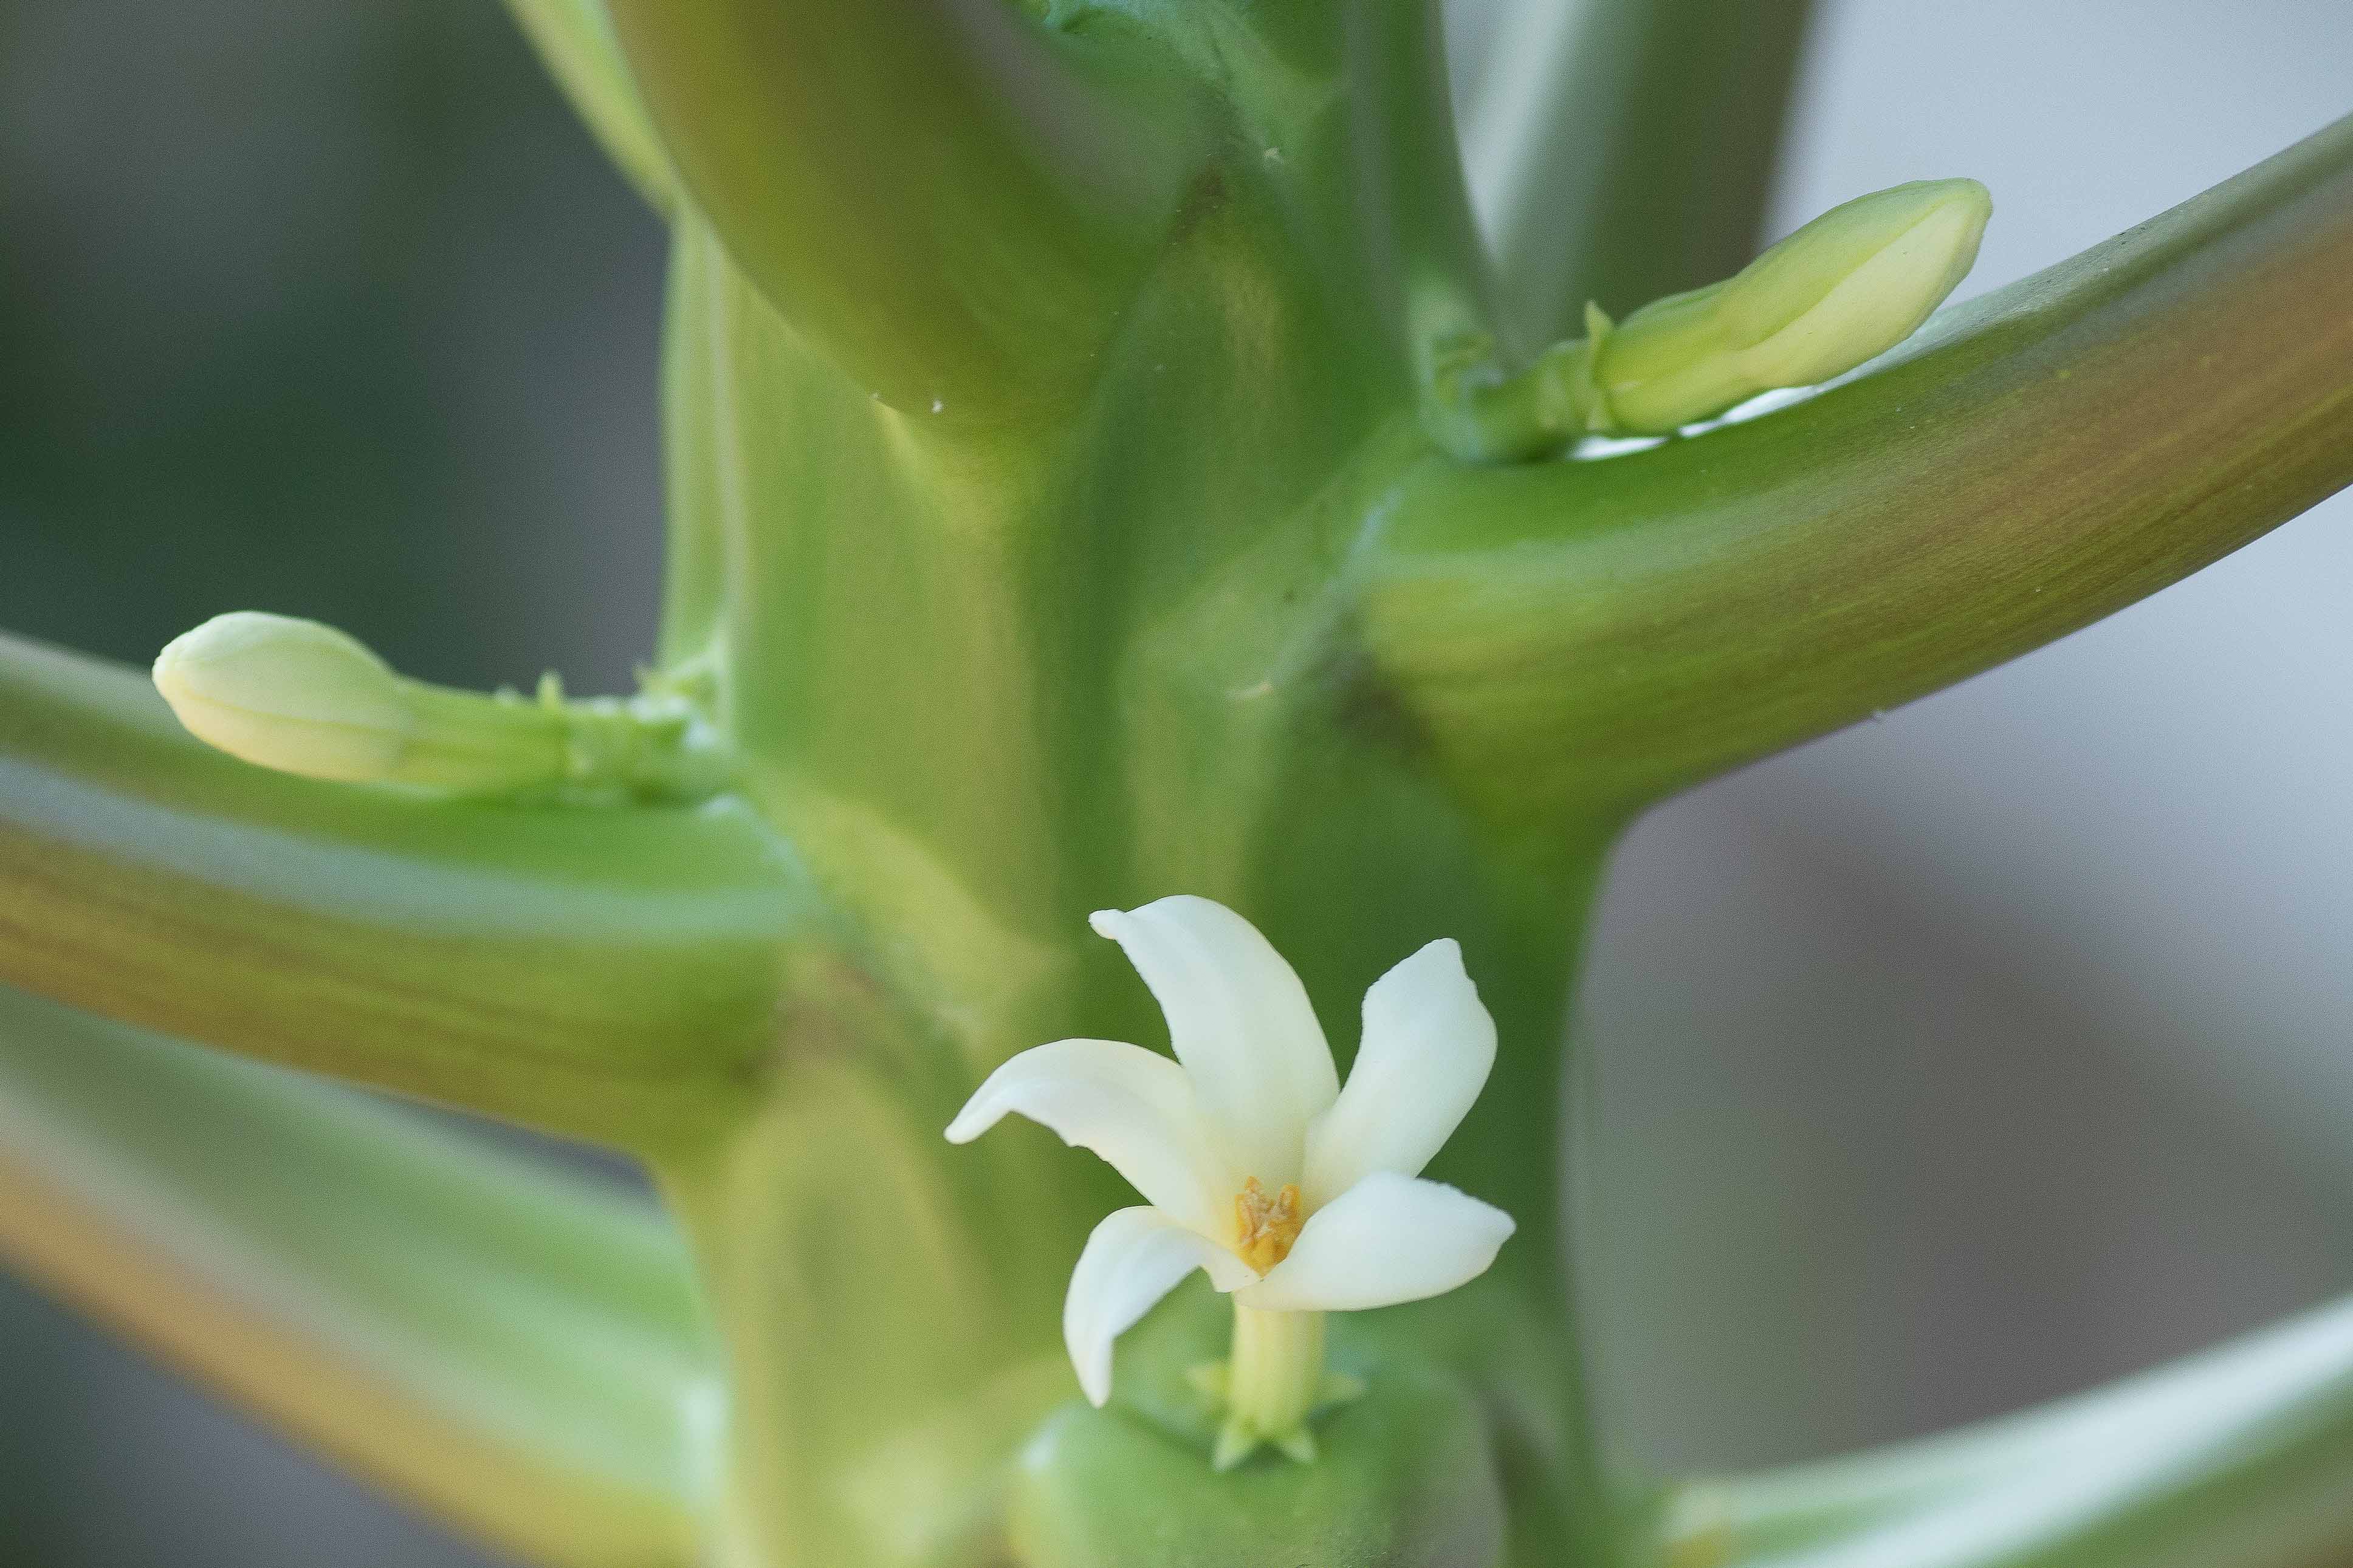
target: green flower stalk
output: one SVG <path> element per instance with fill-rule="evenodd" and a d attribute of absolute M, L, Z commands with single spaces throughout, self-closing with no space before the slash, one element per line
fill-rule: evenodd
<path fill-rule="evenodd" d="M 1968 267 L 1989 205 L 1969 181 L 1905 186 L 1838 208 L 1740 270 L 1801 5 L 1625 0 L 1514 63 L 1523 91 L 1477 126 L 1509 155 L 1493 252 L 1472 217 L 1434 5 L 1383 0 L 1158 0 L 1023 6 L 986 0 L 515 0 L 556 73 L 672 236 L 662 383 L 669 544 L 660 633 L 636 697 L 457 693 L 404 679 L 340 631 L 248 614 L 198 627 L 142 674 L 0 638 L 0 1249 L 313 1443 L 528 1561 L 617 1568 L 1609 1568 L 1657 1559 L 1731 1568 L 2292 1568 L 2353 1552 L 2353 1336 L 2343 1307 L 2110 1394 L 1918 1450 L 1699 1484 L 1620 1471 L 1588 1399 L 1561 1193 L 1576 1168 L 1570 1000 L 1584 927 L 1615 836 L 1669 794 L 2044 644 L 2176 580 L 2353 481 L 2353 121 L 2037 278 L 1926 320 Z M 641 1213 L 320 1078 L 589 1141 L 642 1163 L 662 1210 Z M 1145 995 L 1083 924 L 1096 910 L 1165 1011 L 1175 1057 L 1080 1036 L 1146 1037 Z M 1838 379 L 1766 413 L 1715 420 L 1754 392 Z M 1363 1001 L 1365 1028 L 1344 1065 L 1318 1025 Z M 1593 298 L 1630 312 L 1562 341 Z M 1671 437 L 1599 452 L 1594 432 Z M 291 1177 L 255 1181 L 257 1140 Z"/>
<path fill-rule="evenodd" d="M 487 698 L 405 679 L 350 635 L 317 623 L 256 611 L 217 616 L 168 644 L 153 665 L 153 682 L 188 731 L 233 756 L 274 771 L 331 782 L 410 784 L 438 791 L 482 795 L 613 790 L 656 798 L 697 799 L 713 793 L 724 774 L 724 757 L 709 730 L 686 704 L 665 693 L 629 702 L 569 702 L 552 676 L 531 700 L 508 691 Z"/>

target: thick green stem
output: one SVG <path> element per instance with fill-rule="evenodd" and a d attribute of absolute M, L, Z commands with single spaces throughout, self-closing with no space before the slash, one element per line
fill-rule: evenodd
<path fill-rule="evenodd" d="M 805 921 L 790 856 L 764 824 L 733 801 L 688 808 L 536 809 L 422 799 L 390 790 L 321 784 L 261 770 L 213 751 L 184 733 L 142 675 L 0 638 L 0 980 L 208 1044 L 551 1130 L 642 1147 L 663 1142 L 738 1103 L 770 1037 L 783 980 L 779 952 Z"/>
<path fill-rule="evenodd" d="M 1360 316 L 1363 340 L 1349 346 L 1395 366 L 1399 388 L 1428 381 L 1463 353 L 1493 351 L 1499 329 L 1492 268 L 1464 177 L 1440 6 L 1428 0 L 1319 0 L 1297 5 L 1233 6 L 1216 4 L 1138 4 L 1195 71 L 1216 83 L 1229 98 L 1241 138 L 1259 153 L 1225 177 L 1271 188 L 1314 276 L 1314 308 L 1338 318 Z"/>
<path fill-rule="evenodd" d="M 2086 1395 L 1976 1428 L 1851 1458 L 1689 1487 L 1669 1512 L 1670 1560 L 1741 1564 L 1866 1563 L 1901 1568 L 2179 1568 L 2226 1562 L 2237 1568 L 2280 1568 L 2338 1559 L 2353 1545 L 2353 1302 L 2337 1304 L 2241 1342 Z"/>
<path fill-rule="evenodd" d="M 1335 274 L 1361 268 L 1366 292 L 1391 324 L 1419 380 L 1428 381 L 1443 353 L 1469 339 L 1488 341 L 1496 330 L 1493 281 L 1464 178 L 1439 6 L 1425 0 L 1340 0 L 1328 5 L 1300 8 L 1313 27 L 1285 40 L 1298 63 L 1333 81 L 1330 93 L 1313 100 L 1323 111 L 1300 130 L 1303 144 L 1278 153 L 1297 165 L 1285 171 L 1304 201 L 1326 213 L 1321 227 L 1331 244 L 1324 263 Z"/>
<path fill-rule="evenodd" d="M 1755 252 L 1811 0 L 1520 0 L 1504 7 L 1499 34 L 1471 100 L 1465 136 L 1472 185 L 1503 268 L 1507 304 L 1529 350 L 1574 333 L 1583 304 L 1593 300 L 1613 313 L 1730 275 Z"/>
<path fill-rule="evenodd" d="M 1363 637 L 1450 777 L 1496 817 L 1540 834 L 1565 814 L 1627 806 L 1940 687 L 2052 639 L 2179 579 L 2353 479 L 2353 120 L 2085 255 L 1945 317 L 1883 369 L 1792 407 L 1624 456 L 1492 469 L 1428 460 L 1398 481 L 1363 556 Z"/>
<path fill-rule="evenodd" d="M 113 1025 L 0 986 L 0 1252 L 49 1287 L 111 1320 L 169 1360 L 287 1429 L 512 1552 L 577 1568 L 646 1568 L 693 1563 L 715 1473 L 722 1404 L 681 1247 L 648 1208 L 352 1091 Z"/>
<path fill-rule="evenodd" d="M 1149 259 L 1198 157 L 1189 103 L 1135 48 L 1051 33 L 1004 0 L 911 0 L 849 5 L 835 0 L 611 0 L 620 38 L 678 168 L 731 254 L 773 303 L 862 388 L 917 419 L 989 423 L 1059 392 L 1065 395 Z"/>
<path fill-rule="evenodd" d="M 1164 1038 L 1150 996 L 1086 914 L 1186 889 L 1242 909 L 1299 967 L 1344 1051 L 1366 986 L 1432 937 L 1458 936 L 1505 1037 L 1494 1085 L 1432 1173 L 1512 1210 L 1524 1226 L 1484 1290 L 1478 1331 L 1448 1336 L 1469 1304 L 1450 1300 L 1400 1326 L 1369 1402 L 1436 1400 L 1454 1434 L 1475 1433 L 1491 1390 L 1503 1428 L 1459 1451 L 1483 1488 L 1449 1486 L 1448 1504 L 1493 1522 L 1496 1469 L 1511 1475 L 1514 1527 L 1538 1537 L 1605 1521 L 1564 1357 L 1556 1154 L 1567 942 L 1594 868 L 1498 864 L 1378 710 L 1354 707 L 1329 671 L 1345 607 L 1331 584 L 1365 497 L 1356 479 L 1416 449 L 1409 381 L 1377 328 L 1286 271 L 1300 251 L 1266 241 L 1262 205 L 1210 210 L 1169 256 L 1099 370 L 1099 405 L 1066 434 L 1069 458 L 911 438 L 902 421 L 813 357 L 704 233 L 681 229 L 671 297 L 674 539 L 665 660 L 714 668 L 717 708 L 759 801 L 786 821 L 856 933 L 857 965 L 805 975 L 782 1021 L 761 1113 L 737 1134 L 660 1163 L 695 1244 L 732 1370 L 730 1534 L 744 1563 L 986 1562 L 1007 1462 L 1057 1402 L 1120 1426 L 1121 1413 L 1085 1411 L 1058 1338 L 1061 1293 L 1090 1228 L 1132 1194 L 1097 1162 L 1029 1127 L 955 1148 L 940 1132 L 987 1072 L 1019 1049 L 1067 1035 Z M 1305 1541 L 1311 1519 L 1415 1542 L 1423 1519 L 1374 1480 L 1403 1473 L 1428 1424 L 1400 1418 L 1377 1442 L 1339 1432 L 1317 1466 L 1246 1466 L 1236 1478 L 1299 1471 L 1272 1494 Z M 1206 1342 L 1166 1359 L 1199 1439 L 1166 1450 L 1183 1488 L 1050 1490 L 1081 1507 L 1125 1504 L 1157 1519 L 1147 1539 L 1189 1540 L 1217 1431 L 1184 1372 L 1228 1353 L 1231 1307 L 1211 1295 Z M 1298 1563 L 1273 1536 L 1226 1564 Z M 1332 1417 L 1377 1425 L 1398 1412 L 1388 1404 Z M 891 1488 L 923 1476 L 921 1507 Z"/>

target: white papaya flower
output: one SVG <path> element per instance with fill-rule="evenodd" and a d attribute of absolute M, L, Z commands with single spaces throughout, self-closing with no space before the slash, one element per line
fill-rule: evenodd
<path fill-rule="evenodd" d="M 1098 911 L 1092 928 L 1120 943 L 1166 1013 L 1176 1060 L 1130 1043 L 1062 1039 L 1017 1055 L 987 1079 L 945 1131 L 950 1142 L 969 1142 L 1010 1112 L 1023 1115 L 1107 1160 L 1148 1202 L 1114 1212 L 1094 1229 L 1074 1270 L 1064 1313 L 1065 1340 L 1085 1396 L 1100 1407 L 1111 1393 L 1113 1342 L 1197 1268 L 1237 1302 L 1236 1356 L 1222 1376 L 1229 1416 L 1218 1458 L 1222 1468 L 1267 1441 L 1303 1458 L 1314 1450 L 1303 1427 L 1320 1387 L 1323 1312 L 1386 1307 L 1447 1292 L 1484 1272 L 1515 1226 L 1503 1211 L 1418 1174 L 1467 1114 L 1493 1068 L 1497 1035 L 1451 940 L 1434 941 L 1383 975 L 1365 994 L 1360 1047 L 1345 1088 L 1298 975 L 1246 920 L 1208 899 L 1177 895 L 1127 912 Z"/>

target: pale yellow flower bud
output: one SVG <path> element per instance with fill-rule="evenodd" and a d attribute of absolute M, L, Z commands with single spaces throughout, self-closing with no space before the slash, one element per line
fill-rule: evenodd
<path fill-rule="evenodd" d="M 723 786 L 731 767 L 725 748 L 688 699 L 672 689 L 650 689 L 631 700 L 567 700 L 552 674 L 533 697 L 459 691 L 402 678 L 348 633 L 313 622 L 255 611 L 218 616 L 168 644 L 153 668 L 156 686 L 191 734 L 221 751 L 273 771 L 340 783 L 384 783 L 473 795 L 555 796 L 585 802 L 622 798 L 698 800 Z"/>
<path fill-rule="evenodd" d="M 393 774 L 417 728 L 417 709 L 403 682 L 373 651 L 340 630 L 315 622 L 259 612 L 238 612 L 216 617 L 171 641 L 153 665 L 154 683 L 189 732 L 221 751 L 276 771 L 341 782 L 373 782 Z"/>
<path fill-rule="evenodd" d="M 1851 201 L 1819 217 L 1767 251 L 1736 277 L 1704 289 L 1652 301 L 1612 328 L 1594 311 L 1593 426 L 1618 434 L 1662 434 L 1716 415 L 1761 392 L 1827 381 L 1870 360 L 1908 337 L 1961 281 L 1973 263 L 1992 205 L 1985 187 L 1970 179 L 1912 183 Z"/>

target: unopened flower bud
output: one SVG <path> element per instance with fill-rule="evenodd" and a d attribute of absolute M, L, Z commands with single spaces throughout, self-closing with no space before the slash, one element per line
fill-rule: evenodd
<path fill-rule="evenodd" d="M 1619 434 L 1661 434 L 1716 415 L 1762 392 L 1829 381 L 1909 337 L 1964 278 L 1974 261 L 1992 203 L 1985 187 L 1970 179 L 1911 183 L 1851 201 L 1820 216 L 1777 244 L 1730 280 L 1646 304 L 1613 328 L 1596 321 L 1593 426 Z"/>
<path fill-rule="evenodd" d="M 417 728 L 417 711 L 403 682 L 377 656 L 348 634 L 316 622 L 258 612 L 238 612 L 215 617 L 167 644 L 153 666 L 154 683 L 189 732 L 221 751 L 276 771 L 342 782 L 372 782 L 394 773 Z"/>
<path fill-rule="evenodd" d="M 552 674 L 531 699 L 505 690 L 489 696 L 403 679 L 348 633 L 318 623 L 256 611 L 218 616 L 168 644 L 153 668 L 156 686 L 191 734 L 219 750 L 273 771 L 340 783 L 386 783 L 467 795 L 691 801 L 723 786 L 731 766 L 724 746 L 687 699 L 656 682 L 636 699 L 567 700 Z"/>

